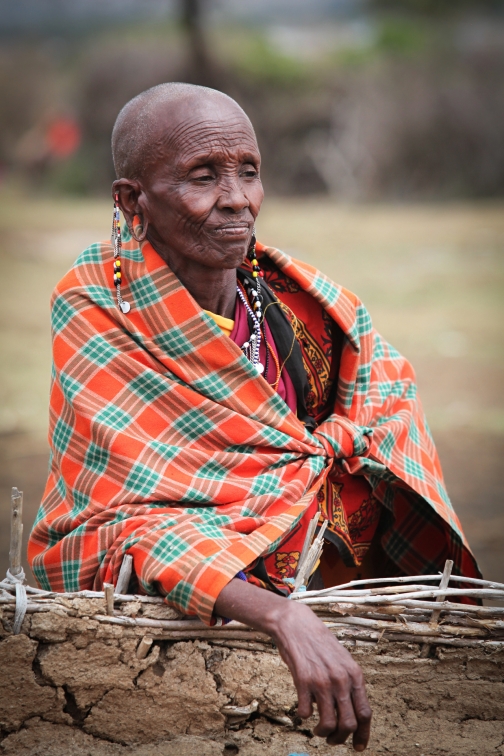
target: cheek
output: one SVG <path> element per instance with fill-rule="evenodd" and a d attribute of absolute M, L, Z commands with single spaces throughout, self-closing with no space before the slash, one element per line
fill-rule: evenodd
<path fill-rule="evenodd" d="M 215 193 L 209 190 L 196 192 L 192 191 L 182 192 L 179 196 L 176 209 L 179 220 L 186 227 L 194 224 L 199 225 L 204 222 L 212 210 L 216 201 Z"/>
<path fill-rule="evenodd" d="M 259 181 L 251 187 L 247 194 L 250 205 L 250 209 L 254 217 L 258 216 L 264 197 L 264 190 L 261 182 Z"/>

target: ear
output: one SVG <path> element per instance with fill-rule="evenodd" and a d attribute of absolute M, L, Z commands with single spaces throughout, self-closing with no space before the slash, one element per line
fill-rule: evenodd
<path fill-rule="evenodd" d="M 127 224 L 131 231 L 133 216 L 141 214 L 141 209 L 139 203 L 139 198 L 142 193 L 142 188 L 140 182 L 136 180 L 123 178 L 113 182 L 112 187 L 112 195 L 115 201 L 117 199 L 119 207 L 125 218 Z"/>

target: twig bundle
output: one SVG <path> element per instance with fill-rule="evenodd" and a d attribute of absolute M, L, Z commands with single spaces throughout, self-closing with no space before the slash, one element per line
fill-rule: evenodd
<path fill-rule="evenodd" d="M 504 584 L 451 575 L 451 565 L 447 564 L 443 575 L 435 575 L 353 581 L 344 585 L 318 591 L 293 592 L 290 599 L 308 604 L 334 634 L 341 639 L 377 642 L 384 640 L 399 640 L 436 645 L 468 646 L 484 644 L 493 647 L 504 647 Z M 105 591 L 87 591 L 59 594 L 26 586 L 28 615 L 42 612 L 73 613 L 68 600 L 79 599 L 101 599 L 102 610 L 89 616 L 89 620 L 134 629 L 141 635 L 149 633 L 148 638 L 171 640 L 205 639 L 214 641 L 271 644 L 269 637 L 237 622 L 231 622 L 221 627 L 208 627 L 197 619 L 184 617 L 173 619 L 173 611 L 167 607 L 162 597 L 137 596 L 113 593 L 112 586 L 106 586 Z M 4 581 L 0 583 L 0 609 L 14 612 L 16 608 L 16 590 L 12 583 Z M 128 615 L 126 610 L 131 601 L 144 608 L 147 614 L 155 609 L 156 617 Z M 480 600 L 491 599 L 495 605 L 487 606 L 460 603 L 461 598 Z M 165 606 L 166 618 L 162 617 Z"/>

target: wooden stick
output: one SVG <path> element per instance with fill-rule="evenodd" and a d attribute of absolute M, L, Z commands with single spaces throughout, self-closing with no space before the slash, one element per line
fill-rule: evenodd
<path fill-rule="evenodd" d="M 504 650 L 504 642 L 479 639 L 451 638 L 445 637 L 438 637 L 434 639 L 427 636 L 418 636 L 406 634 L 399 638 L 386 632 L 382 638 L 391 642 L 409 642 L 417 644 L 421 644 L 425 643 L 433 645 L 443 645 L 457 647 L 490 648 L 497 650 Z M 378 640 L 378 634 L 376 634 L 376 640 Z"/>
<path fill-rule="evenodd" d="M 46 591 L 34 588 L 30 586 L 26 586 L 27 592 L 36 599 L 52 599 L 56 598 L 77 599 L 99 599 L 103 598 L 103 591 L 95 591 L 87 590 L 76 592 L 61 593 L 52 591 Z M 115 600 L 119 603 L 124 603 L 135 602 L 159 605 L 166 605 L 162 596 L 151 596 L 128 594 L 130 595 L 119 595 L 115 594 Z M 14 591 L 12 585 L 6 582 L 0 582 L 0 589 Z"/>
<path fill-rule="evenodd" d="M 10 563 L 9 570 L 14 577 L 22 572 L 21 553 L 22 555 L 22 540 L 23 526 L 22 519 L 23 497 L 23 492 L 19 491 L 16 487 L 13 486 L 11 496 L 11 522 L 10 545 L 9 557 Z"/>
<path fill-rule="evenodd" d="M 382 606 L 363 604 L 358 604 L 338 602 L 333 604 L 316 606 L 312 606 L 312 610 L 317 614 L 329 612 L 343 616 L 350 615 L 372 614 L 374 616 L 389 615 L 391 616 L 408 613 L 425 615 L 427 613 L 422 609 L 410 609 L 406 610 L 403 606 L 392 605 Z"/>
<path fill-rule="evenodd" d="M 20 632 L 24 618 L 25 618 L 27 605 L 27 599 L 25 587 L 22 583 L 18 582 L 16 585 L 16 601 L 13 628 L 13 634 L 16 635 Z"/>
<path fill-rule="evenodd" d="M 326 614 L 328 611 L 335 614 L 344 615 L 372 614 L 374 617 L 386 614 L 393 615 L 401 614 L 413 618 L 420 616 L 430 618 L 432 601 L 405 601 L 404 604 L 389 604 L 382 606 L 375 604 L 356 604 L 346 603 L 311 605 L 312 610 L 317 614 Z M 448 601 L 444 601 L 440 609 L 445 612 L 445 617 L 451 617 L 458 619 L 469 618 L 474 621 L 489 619 L 503 620 L 504 607 L 498 606 L 471 606 L 464 604 L 452 604 Z"/>
<path fill-rule="evenodd" d="M 353 603 L 399 604 L 406 599 L 435 598 L 439 595 L 463 596 L 481 598 L 504 599 L 504 593 L 500 591 L 485 589 L 463 589 L 447 588 L 443 593 L 438 589 L 429 589 L 402 595 L 384 596 L 373 596 L 366 594 L 360 597 L 352 597 Z M 317 596 L 313 597 L 309 595 L 302 599 L 303 603 L 310 605 L 315 604 L 324 604 L 334 603 L 343 596 L 340 593 L 338 597 L 330 596 Z"/>
<path fill-rule="evenodd" d="M 151 647 L 153 642 L 153 638 L 149 636 L 144 636 L 140 641 L 136 651 L 136 657 L 140 660 L 144 659 L 147 655 Z"/>
<path fill-rule="evenodd" d="M 90 618 L 99 621 L 129 627 L 137 627 L 160 628 L 181 631 L 189 631 L 204 632 L 214 628 L 210 628 L 198 619 L 180 620 L 166 620 L 143 617 L 136 617 L 101 615 L 94 615 Z M 234 621 L 215 629 L 217 633 L 235 629 L 244 630 L 249 630 L 247 625 Z"/>
<path fill-rule="evenodd" d="M 488 637 L 488 632 L 483 628 L 472 628 L 457 626 L 442 625 L 441 627 L 430 628 L 426 623 L 408 623 L 394 622 L 383 620 L 375 620 L 358 617 L 345 617 L 337 622 L 331 621 L 325 622 L 327 627 L 334 627 L 350 625 L 356 625 L 382 631 L 381 630 L 385 629 L 387 633 L 391 633 L 401 635 L 406 633 L 411 635 L 432 636 L 444 634 L 453 636 Z"/>
<path fill-rule="evenodd" d="M 333 602 L 322 600 L 316 603 L 312 600 L 301 602 L 309 604 L 314 612 L 333 611 L 337 613 L 360 613 L 364 611 L 382 613 L 395 613 L 422 612 L 430 615 L 432 611 L 432 601 L 424 600 L 404 599 L 398 596 L 393 603 L 376 600 L 372 602 L 358 598 L 352 598 L 342 601 L 338 600 Z M 452 602 L 444 600 L 440 609 L 447 612 L 464 615 L 479 615 L 491 617 L 501 617 L 504 613 L 504 606 L 477 606 Z M 504 602 L 504 594 L 500 597 Z"/>
<path fill-rule="evenodd" d="M 273 654 L 278 654 L 276 647 L 272 647 L 268 644 L 258 641 L 256 642 L 242 641 L 231 639 L 219 640 L 211 638 L 212 645 L 247 650 L 267 652 Z"/>
<path fill-rule="evenodd" d="M 504 612 L 504 607 L 478 606 L 469 605 L 444 601 L 441 608 L 447 611 L 458 612 L 473 615 L 473 614 L 487 616 L 501 616 Z M 400 603 L 406 608 L 423 608 L 427 609 L 431 606 L 432 602 L 417 600 L 405 600 Z"/>
<path fill-rule="evenodd" d="M 394 578 L 373 578 L 356 580 L 337 586 L 315 591 L 307 592 L 303 595 L 307 597 L 320 596 L 324 596 L 340 592 L 346 592 L 347 588 L 366 585 L 377 584 L 413 583 L 417 581 L 425 581 L 427 582 L 439 580 L 439 573 L 434 575 L 409 576 Z M 504 590 L 504 584 L 493 581 L 488 581 L 476 578 L 472 578 L 452 575 L 450 578 L 451 582 L 459 582 L 477 585 L 491 589 Z"/>
<path fill-rule="evenodd" d="M 181 641 L 188 640 L 239 640 L 260 642 L 272 645 L 273 641 L 268 635 L 252 631 L 243 631 L 207 628 L 206 632 L 196 631 L 164 631 L 158 635 L 156 633 L 156 640 L 177 640 Z"/>
<path fill-rule="evenodd" d="M 109 583 L 103 583 L 105 600 L 106 607 L 106 611 L 107 615 L 114 615 L 114 586 Z"/>
<path fill-rule="evenodd" d="M 319 513 L 317 512 L 315 516 L 311 520 L 308 526 L 307 531 L 301 553 L 295 573 L 294 577 L 296 578 L 302 566 L 303 566 L 309 551 L 318 520 L 319 520 Z"/>
<path fill-rule="evenodd" d="M 454 564 L 452 560 L 446 560 L 444 569 L 439 588 L 442 592 L 447 588 L 449 583 L 452 570 Z M 432 628 L 436 628 L 442 609 L 438 608 L 433 610 L 431 617 L 430 624 Z M 443 602 L 445 598 L 445 594 L 441 594 L 436 597 L 436 603 Z"/>
<path fill-rule="evenodd" d="M 126 554 L 123 559 L 120 570 L 116 586 L 115 593 L 118 594 L 127 594 L 127 591 L 129 584 L 132 572 L 133 562 L 133 558 L 130 554 Z"/>
<path fill-rule="evenodd" d="M 293 593 L 297 592 L 301 586 L 305 584 L 309 578 L 320 556 L 323 546 L 323 537 L 328 524 L 328 520 L 325 520 L 321 527 L 317 536 L 313 542 L 309 550 L 303 565 L 300 568 L 295 580 Z"/>
<path fill-rule="evenodd" d="M 305 576 L 305 582 L 308 582 L 313 572 L 320 557 L 323 547 L 323 540 L 325 532 L 330 521 L 325 520 L 321 526 L 318 534 L 315 540 L 316 550 L 314 549 L 310 555 L 309 553 L 307 570 Z"/>
<path fill-rule="evenodd" d="M 334 600 L 344 600 L 348 597 L 377 596 L 396 595 L 418 591 L 431 590 L 436 590 L 436 586 L 431 586 L 419 584 L 413 584 L 405 586 L 392 586 L 379 588 L 355 590 L 335 591 L 334 594 L 328 594 L 330 595 L 334 595 Z M 312 593 L 313 592 L 306 592 L 306 596 L 310 598 Z M 321 598 L 328 598 L 325 596 Z"/>
<path fill-rule="evenodd" d="M 457 638 L 442 636 L 436 637 L 418 636 L 411 634 L 404 634 L 399 637 L 395 634 L 387 632 L 383 634 L 377 631 L 369 630 L 362 628 L 339 627 L 328 628 L 337 638 L 344 642 L 354 640 L 361 641 L 367 643 L 376 643 L 381 638 L 387 641 L 394 642 L 409 642 L 421 645 L 424 643 L 429 643 L 433 645 L 442 645 L 458 647 L 467 647 L 498 650 L 504 650 L 504 640 L 490 640 L 479 638 L 475 639 Z"/>

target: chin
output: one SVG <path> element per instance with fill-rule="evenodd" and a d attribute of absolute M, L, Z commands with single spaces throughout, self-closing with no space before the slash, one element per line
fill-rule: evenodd
<path fill-rule="evenodd" d="M 237 240 L 232 243 L 219 245 L 213 248 L 216 250 L 212 256 L 212 261 L 208 263 L 213 267 L 218 267 L 224 269 L 238 268 L 243 263 L 246 258 L 248 250 L 248 246 L 247 241 Z"/>

